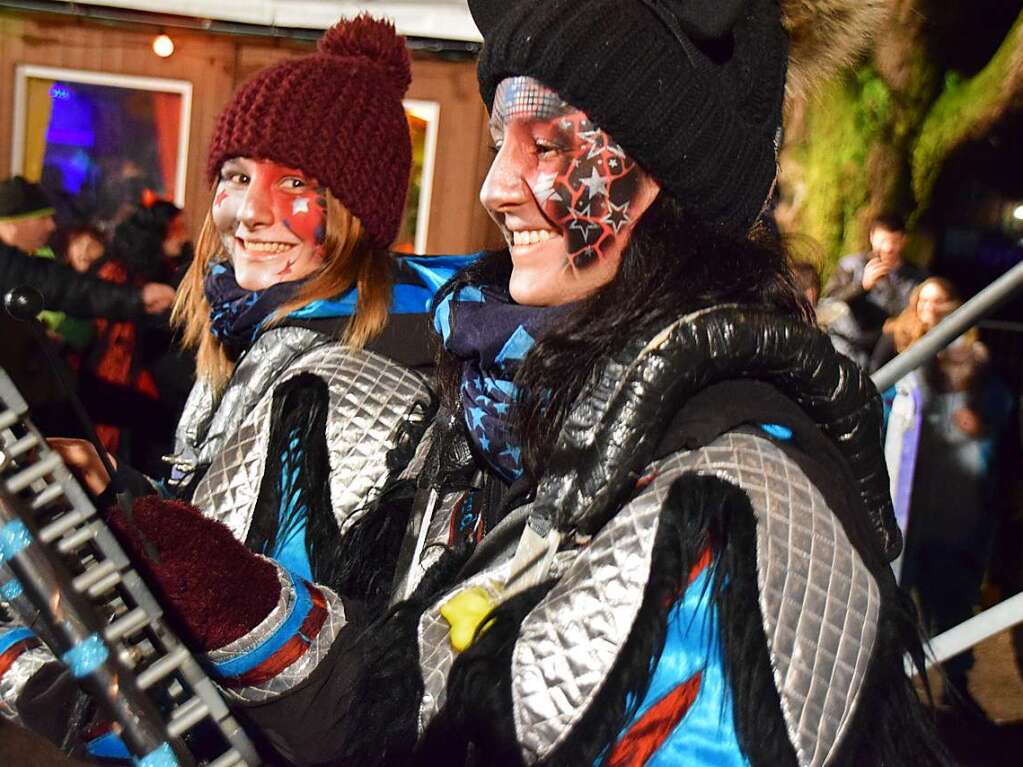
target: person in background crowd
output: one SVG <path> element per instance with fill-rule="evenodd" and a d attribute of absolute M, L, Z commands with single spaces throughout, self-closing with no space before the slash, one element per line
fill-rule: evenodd
<path fill-rule="evenodd" d="M 826 327 L 836 348 L 870 372 L 870 360 L 886 320 L 898 314 L 905 308 L 911 290 L 927 276 L 923 270 L 901 258 L 906 242 L 905 225 L 901 218 L 893 215 L 883 215 L 876 218 L 871 225 L 869 236 L 871 251 L 847 256 L 841 259 L 824 289 L 823 304 L 840 303 L 842 311 L 829 308 L 821 313 L 833 317 Z"/>
<path fill-rule="evenodd" d="M 168 284 L 148 283 L 141 290 L 116 287 L 97 279 L 83 278 L 70 268 L 52 261 L 28 258 L 34 251 L 45 244 L 51 233 L 52 214 L 38 215 L 52 208 L 41 187 L 20 177 L 13 177 L 0 182 L 0 290 L 5 291 L 24 285 L 34 288 L 42 294 L 46 308 L 65 312 L 82 317 L 104 316 L 115 319 L 137 318 L 145 314 L 158 314 L 168 310 L 174 299 L 174 290 Z M 49 230 L 43 238 L 41 231 Z"/>
<path fill-rule="evenodd" d="M 140 371 L 144 370 L 158 396 L 156 401 L 138 400 L 147 417 L 128 420 L 147 423 L 145 439 L 132 440 L 129 463 L 150 474 L 162 473 L 162 457 L 172 451 L 174 429 L 195 379 L 195 359 L 193 354 L 181 346 L 179 337 L 165 324 L 144 323 L 138 325 L 132 344 L 133 365 Z M 115 229 L 110 246 L 110 261 L 123 266 L 135 281 L 161 280 L 178 288 L 192 260 L 192 250 L 181 209 L 169 201 L 158 198 L 149 189 L 142 194 L 141 205 Z M 103 275 L 115 280 L 121 279 L 121 274 Z M 112 270 L 111 266 L 105 264 L 100 273 Z"/>
<path fill-rule="evenodd" d="M 69 266 L 80 274 L 87 274 L 91 272 L 95 264 L 103 257 L 106 248 L 105 239 L 101 232 L 94 227 L 87 225 L 71 227 L 64 236 L 65 242 L 65 259 Z"/>
<path fill-rule="evenodd" d="M 111 240 L 111 253 L 114 258 L 124 264 L 134 273 L 148 279 L 159 279 L 176 286 L 180 283 L 190 262 L 191 247 L 181 209 L 169 201 L 158 198 L 149 190 L 145 191 L 139 208 L 117 227 Z"/>
<path fill-rule="evenodd" d="M 147 286 L 148 295 L 144 296 L 136 290 L 131 292 L 110 290 L 100 281 L 81 277 L 73 270 L 55 261 L 46 244 L 54 231 L 53 206 L 42 188 L 18 175 L 0 182 L 0 294 L 24 286 L 36 289 L 43 295 L 46 312 L 42 317 L 50 334 L 55 333 L 63 320 L 62 312 L 89 317 L 108 312 L 134 316 L 144 314 L 146 299 L 154 310 L 166 311 L 173 297 L 173 290 L 167 286 Z M 0 365 L 24 393 L 41 427 L 51 431 L 78 433 L 77 424 L 65 403 L 63 387 L 38 346 L 38 338 L 23 324 L 0 309 L 0 332 L 4 340 L 0 347 Z M 59 373 L 70 386 L 72 378 L 66 369 Z"/>
<path fill-rule="evenodd" d="M 49 330 L 61 336 L 62 317 L 58 313 L 83 320 L 101 317 L 111 320 L 135 320 L 145 316 L 165 313 L 174 301 L 175 290 L 167 284 L 151 282 L 139 287 L 114 285 L 49 258 L 39 258 L 32 256 L 45 246 L 54 229 L 51 204 L 42 187 L 17 176 L 0 182 L 0 297 L 15 288 L 28 287 L 40 292 L 51 323 Z M 0 365 L 24 394 L 38 424 L 46 433 L 79 434 L 81 429 L 64 401 L 64 391 L 38 346 L 38 339 L 23 322 L 14 319 L 0 308 Z M 66 340 L 84 341 L 82 334 L 68 326 Z M 67 383 L 73 386 L 73 377 L 64 372 Z"/>
<path fill-rule="evenodd" d="M 437 288 L 472 257 L 396 257 L 386 250 L 397 234 L 410 175 L 411 145 L 402 99 L 411 79 L 408 50 L 390 23 L 362 16 L 330 27 L 314 53 L 267 68 L 248 81 L 225 106 L 212 137 L 207 166 L 214 192 L 190 268 L 181 286 L 173 317 L 189 347 L 197 351 L 197 381 L 180 421 L 168 480 L 158 483 L 119 463 L 118 476 L 151 508 L 163 506 L 154 493 L 194 503 L 209 522 L 252 555 L 255 566 L 236 573 L 245 591 L 228 596 L 249 617 L 295 585 L 306 597 L 282 608 L 299 618 L 292 631 L 273 635 L 238 663 L 211 666 L 233 703 L 255 705 L 303 684 L 348 619 L 383 612 L 416 481 L 404 473 L 435 405 L 423 371 L 433 364 L 426 309 Z M 41 648 L 0 677 L 0 705 L 57 741 L 65 737 L 66 720 L 54 727 L 53 711 L 70 710 L 79 692 L 70 676 Z M 91 446 L 78 440 L 50 440 L 106 508 L 110 481 Z M 208 624 L 188 639 L 196 645 L 232 645 L 250 625 L 211 609 Z M 237 562 L 220 558 L 223 539 L 176 574 L 182 585 L 204 578 L 206 569 L 233 570 Z M 173 512 L 153 541 L 184 542 L 195 537 Z M 266 671 L 288 665 L 286 679 Z M 165 502 L 180 510 L 191 508 L 176 500 Z M 248 684 L 259 676 L 270 683 Z"/>
<path fill-rule="evenodd" d="M 105 251 L 105 238 L 99 230 L 89 225 L 77 225 L 60 234 L 63 245 L 60 249 L 63 253 L 65 263 L 80 274 L 94 276 L 94 266 L 103 258 Z M 62 345 L 65 359 L 76 374 L 81 364 L 81 354 L 94 339 L 95 333 L 92 321 L 61 313 L 62 319 L 55 328 L 53 337 Z"/>
<path fill-rule="evenodd" d="M 15 176 L 0 183 L 0 242 L 32 255 L 45 248 L 56 228 L 54 221 L 54 207 L 41 187 L 19 176 Z"/>
<path fill-rule="evenodd" d="M 133 450 L 131 436 L 137 426 L 143 426 L 147 442 L 151 434 L 161 446 L 168 440 L 174 423 L 166 424 L 157 405 L 160 395 L 156 382 L 144 362 L 141 346 L 144 327 L 139 321 L 94 319 L 95 339 L 79 370 L 79 382 L 86 407 L 95 422 L 96 432 L 104 449 L 136 465 L 142 466 Z M 148 209 L 142 208 L 118 225 L 102 259 L 93 265 L 93 272 L 99 278 L 115 284 L 140 286 L 157 278 L 163 264 L 162 244 L 166 226 L 155 227 L 149 224 Z"/>
<path fill-rule="evenodd" d="M 774 184 L 788 57 L 805 64 L 804 35 L 786 35 L 778 2 L 660 3 L 613 0 L 469 0 L 484 40 L 477 71 L 497 153 L 480 198 L 505 235 L 508 247 L 485 255 L 442 289 L 433 306 L 441 343 L 442 406 L 415 462 L 424 472 L 393 589 L 394 607 L 375 623 L 347 610 L 330 647 L 308 671 L 302 654 L 302 685 L 281 667 L 247 712 L 290 763 L 329 765 L 750 765 L 938 765 L 946 759 L 904 670 L 905 651 L 923 664 L 911 605 L 896 585 L 888 562 L 901 551 L 879 442 L 881 407 L 869 378 L 814 327 L 778 243 L 755 231 Z M 134 520 L 160 551 L 149 572 L 212 663 L 244 663 L 254 645 L 296 636 L 284 608 L 306 593 L 196 510 L 165 503 L 136 505 Z M 136 533 L 114 521 L 135 556 L 145 557 Z M 830 38 L 812 14 L 800 31 Z M 854 16 L 881 6 L 856 1 L 843 8 Z M 208 631 L 211 622 L 234 627 L 230 635 Z M 187 565 L 194 589 L 175 577 Z"/>
<path fill-rule="evenodd" d="M 923 414 L 910 503 L 910 521 L 902 573 L 902 586 L 917 591 L 925 628 L 933 636 L 971 617 L 976 607 L 991 548 L 995 521 L 992 491 L 997 485 L 997 445 L 1012 412 L 1012 398 L 1006 386 L 989 371 L 989 354 L 974 328 L 963 334 L 927 363 L 919 376 Z M 913 289 L 904 312 L 885 324 L 885 340 L 898 353 L 904 352 L 962 303 L 954 286 L 946 278 L 930 277 Z M 945 662 L 946 679 L 943 700 L 977 714 L 983 713 L 967 690 L 967 675 L 974 662 L 971 650 Z"/>

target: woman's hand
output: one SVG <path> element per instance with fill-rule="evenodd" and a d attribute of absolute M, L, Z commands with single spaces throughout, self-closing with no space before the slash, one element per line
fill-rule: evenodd
<path fill-rule="evenodd" d="M 78 478 L 93 496 L 100 496 L 110 484 L 110 477 L 95 448 L 89 441 L 81 439 L 61 438 L 47 438 L 47 444 L 60 455 L 65 464 Z M 107 457 L 111 465 L 116 469 L 116 459 L 108 453 Z"/>

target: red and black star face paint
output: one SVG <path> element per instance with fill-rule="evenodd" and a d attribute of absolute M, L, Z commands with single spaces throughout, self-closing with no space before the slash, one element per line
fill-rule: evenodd
<path fill-rule="evenodd" d="M 532 78 L 516 77 L 503 80 L 496 92 L 490 128 L 499 153 L 481 192 L 481 200 L 505 233 L 516 269 L 531 270 L 533 278 L 551 280 L 552 274 L 537 271 L 540 250 L 552 256 L 555 249 L 560 250 L 560 269 L 569 273 L 561 280 L 568 291 L 585 294 L 612 278 L 632 226 L 656 195 L 657 185 L 606 132 L 592 124 L 586 114 L 563 101 L 559 95 Z"/>
<path fill-rule="evenodd" d="M 270 162 L 235 157 L 224 163 L 212 208 L 212 216 L 223 241 L 226 253 L 234 266 L 237 283 L 247 290 L 260 290 L 280 282 L 298 280 L 307 276 L 322 265 L 326 222 L 326 191 L 300 170 Z"/>

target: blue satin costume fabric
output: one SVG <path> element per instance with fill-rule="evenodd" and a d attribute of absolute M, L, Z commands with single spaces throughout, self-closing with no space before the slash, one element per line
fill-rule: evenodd
<path fill-rule="evenodd" d="M 646 764 L 650 767 L 712 766 L 717 767 L 748 767 L 749 762 L 740 750 L 734 726 L 732 694 L 725 677 L 717 611 L 711 601 L 710 584 L 714 569 L 711 564 L 689 586 L 683 596 L 669 611 L 664 649 L 654 670 L 649 688 L 629 726 L 643 716 L 655 703 L 696 674 L 702 672 L 700 690 L 688 712 Z"/>

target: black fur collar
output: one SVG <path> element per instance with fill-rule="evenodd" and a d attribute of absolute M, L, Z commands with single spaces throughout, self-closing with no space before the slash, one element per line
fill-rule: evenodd
<path fill-rule="evenodd" d="M 712 384 L 733 379 L 752 379 L 766 382 L 796 403 L 837 447 L 851 471 L 878 545 L 890 562 L 900 553 L 902 541 L 889 496 L 888 477 L 880 444 L 881 401 L 869 378 L 850 360 L 836 352 L 826 334 L 795 319 L 747 307 L 721 305 L 686 315 L 651 337 L 638 339 L 611 357 L 595 374 L 567 417 L 537 490 L 534 513 L 564 529 L 592 533 L 601 528 L 632 489 L 642 470 L 648 465 L 675 415 L 691 397 Z"/>

